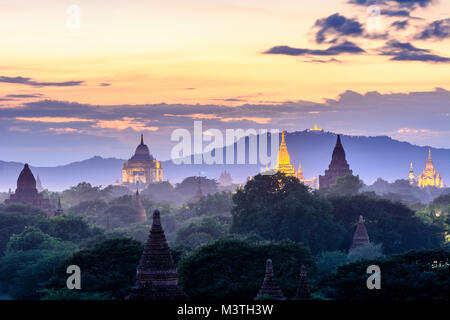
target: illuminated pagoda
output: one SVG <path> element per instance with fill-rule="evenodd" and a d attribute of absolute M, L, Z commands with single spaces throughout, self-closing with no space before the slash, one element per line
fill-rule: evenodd
<path fill-rule="evenodd" d="M 295 168 L 291 165 L 290 161 L 290 157 L 287 148 L 285 140 L 285 133 L 286 132 L 282 131 L 282 140 L 279 148 L 278 157 L 278 162 L 276 168 L 276 170 L 288 176 L 296 176 Z"/>
<path fill-rule="evenodd" d="M 371 242 L 370 241 L 367 230 L 365 226 L 363 216 L 359 215 L 359 219 L 353 238 L 352 244 L 349 250 L 349 252 L 353 250 L 358 247 L 369 244 Z"/>
<path fill-rule="evenodd" d="M 319 188 L 322 189 L 328 188 L 332 185 L 336 183 L 337 178 L 352 174 L 352 169 L 351 171 L 348 163 L 347 163 L 344 149 L 342 145 L 340 135 L 338 135 L 335 147 L 332 154 L 332 159 L 327 170 L 325 170 L 324 176 L 319 176 Z"/>
<path fill-rule="evenodd" d="M 309 132 L 322 132 L 325 131 L 321 128 L 318 128 L 317 124 L 315 124 L 314 127 L 309 129 Z"/>
<path fill-rule="evenodd" d="M 30 169 L 28 164 L 25 164 L 23 169 L 19 175 L 17 182 L 17 187 L 15 193 L 11 194 L 9 199 L 5 200 L 5 205 L 15 204 L 19 204 L 32 206 L 41 209 L 49 214 L 54 214 L 56 208 L 51 205 L 49 199 L 45 199 L 38 191 L 36 187 L 36 181 L 33 174 Z"/>
<path fill-rule="evenodd" d="M 423 188 L 426 187 L 431 186 L 433 187 L 444 188 L 444 183 L 442 177 L 436 172 L 431 156 L 431 148 L 429 148 L 428 159 L 427 161 L 425 170 L 418 177 L 418 186 Z"/>
<path fill-rule="evenodd" d="M 411 161 L 410 163 L 410 167 L 408 175 L 408 180 L 411 185 L 415 185 L 416 184 L 416 180 L 413 168 L 413 165 Z"/>
<path fill-rule="evenodd" d="M 268 259 L 266 263 L 266 270 L 265 277 L 263 281 L 263 283 L 255 299 L 255 300 L 259 300 L 264 298 L 266 296 L 272 298 L 270 299 L 279 300 L 286 300 L 281 290 L 277 284 L 274 277 L 273 269 L 272 264 L 272 260 Z"/>
<path fill-rule="evenodd" d="M 155 210 L 153 214 L 153 222 L 147 242 L 145 246 L 137 269 L 136 278 L 136 285 L 132 288 L 131 293 L 124 299 L 129 300 L 179 300 L 188 299 L 182 288 L 178 286 L 178 273 L 176 265 L 173 260 L 161 223 L 159 210 Z"/>
<path fill-rule="evenodd" d="M 148 146 L 144 143 L 143 136 L 141 133 L 141 141 L 136 149 L 135 153 L 128 161 L 124 163 L 122 173 L 122 179 L 123 185 L 136 187 L 139 185 L 146 185 L 157 182 L 161 182 L 163 178 L 163 170 L 160 162 L 153 158 L 153 157 L 150 153 Z"/>

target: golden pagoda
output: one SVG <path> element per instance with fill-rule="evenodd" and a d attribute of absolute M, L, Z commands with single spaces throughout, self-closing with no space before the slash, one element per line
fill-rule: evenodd
<path fill-rule="evenodd" d="M 286 132 L 282 131 L 282 139 L 279 150 L 278 155 L 278 162 L 276 168 L 276 170 L 288 176 L 296 176 L 295 168 L 291 165 L 290 161 L 290 157 L 287 148 L 285 140 L 285 133 Z"/>
<path fill-rule="evenodd" d="M 418 178 L 418 186 L 423 188 L 428 186 L 432 186 L 440 188 L 444 188 L 444 185 L 442 177 L 438 174 L 434 168 L 434 165 L 431 156 L 431 148 L 429 148 L 428 158 L 425 169 Z"/>
<path fill-rule="evenodd" d="M 317 123 L 316 125 L 315 123 L 314 128 L 310 128 L 310 131 L 315 132 L 323 132 L 323 129 L 322 128 L 318 128 Z"/>

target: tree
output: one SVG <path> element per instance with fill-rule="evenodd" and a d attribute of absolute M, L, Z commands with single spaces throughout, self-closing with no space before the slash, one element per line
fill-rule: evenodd
<path fill-rule="evenodd" d="M 339 249 L 346 250 L 350 247 L 356 224 L 360 215 L 364 217 L 366 226 L 371 242 L 382 243 L 386 254 L 400 253 L 415 249 L 429 249 L 439 247 L 444 240 L 443 230 L 435 226 L 423 223 L 415 214 L 416 213 L 401 203 L 395 203 L 379 197 L 371 193 L 363 193 L 352 196 L 339 196 L 331 195 L 327 198 L 333 204 L 333 212 L 335 219 L 346 229 L 344 246 Z"/>
<path fill-rule="evenodd" d="M 138 241 L 126 238 L 107 240 L 98 244 L 92 249 L 78 251 L 72 256 L 64 261 L 55 271 L 54 275 L 46 287 L 46 289 L 56 289 L 64 288 L 67 279 L 66 268 L 70 265 L 78 265 L 82 272 L 80 293 L 95 293 L 109 296 L 115 299 L 122 299 L 128 294 L 130 289 L 135 283 L 135 275 L 137 266 L 143 250 L 143 245 Z"/>
<path fill-rule="evenodd" d="M 61 198 L 62 202 L 68 207 L 71 207 L 76 205 L 83 201 L 88 201 L 102 199 L 108 199 L 112 191 L 112 187 L 110 186 L 101 190 L 101 186 L 98 187 L 94 186 L 94 187 L 89 183 L 83 182 L 67 190 L 63 191 Z"/>
<path fill-rule="evenodd" d="M 301 265 L 307 266 L 309 274 L 314 274 L 315 268 L 314 261 L 308 249 L 302 245 L 291 241 L 271 242 L 257 242 L 235 238 L 217 240 L 211 243 L 199 247 L 183 258 L 179 265 L 180 281 L 186 293 L 193 299 L 209 300 L 218 299 L 240 299 L 250 300 L 255 298 L 264 278 L 266 261 L 268 257 L 272 259 L 277 282 L 286 296 L 294 296 L 298 283 L 298 278 Z"/>
<path fill-rule="evenodd" d="M 174 190 L 176 196 L 183 200 L 183 201 L 190 200 L 196 195 L 198 189 L 199 181 L 203 195 L 216 193 L 218 190 L 218 184 L 216 180 L 212 179 L 208 179 L 204 177 L 199 177 L 194 176 L 185 178 L 182 182 L 177 184 Z"/>
<path fill-rule="evenodd" d="M 347 257 L 347 261 L 350 262 L 354 262 L 362 260 L 372 260 L 380 258 L 384 256 L 383 253 L 382 245 L 380 244 L 369 243 L 364 245 L 357 247 L 350 251 Z"/>
<path fill-rule="evenodd" d="M 44 283 L 50 279 L 55 268 L 72 254 L 76 250 L 77 246 L 72 243 L 58 240 L 33 227 L 26 227 L 22 233 L 12 236 L 7 246 L 8 248 L 5 254 L 0 260 L 0 286 L 11 296 L 15 299 L 38 299 L 42 295 L 39 291 Z"/>
<path fill-rule="evenodd" d="M 224 220 L 217 217 L 205 217 L 197 223 L 192 223 L 187 226 L 181 228 L 177 231 L 175 239 L 175 244 L 180 246 L 181 245 L 186 245 L 190 247 L 195 247 L 201 244 L 207 243 L 211 240 L 220 238 L 228 235 L 229 229 L 229 224 L 224 222 Z"/>
<path fill-rule="evenodd" d="M 340 249 L 343 239 L 344 232 L 341 226 L 335 223 L 333 219 L 331 203 L 317 193 L 313 193 L 295 177 L 289 177 L 281 173 L 273 175 L 258 175 L 248 181 L 246 185 L 233 196 L 234 206 L 232 210 L 232 221 L 231 232 L 240 234 L 255 233 L 267 240 L 278 240 L 287 239 L 303 243 L 309 247 L 313 253 L 322 251 Z"/>
<path fill-rule="evenodd" d="M 329 298 L 343 300 L 429 300 L 433 299 L 442 300 L 448 300 L 450 293 L 450 269 L 449 265 L 450 255 L 450 251 L 438 250 L 432 250 L 428 251 L 412 251 L 405 254 L 387 257 L 374 260 L 366 260 L 341 266 L 336 273 L 325 279 L 317 285 L 321 287 L 322 294 Z M 366 272 L 368 265 L 379 265 L 381 272 L 381 290 L 368 290 L 366 284 L 367 277 L 370 276 Z"/>
<path fill-rule="evenodd" d="M 332 194 L 343 195 L 354 195 L 358 193 L 359 191 L 363 186 L 363 182 L 359 179 L 359 174 L 358 176 L 354 176 L 354 175 L 349 174 L 342 177 L 338 177 L 335 184 L 331 185 L 327 192 Z"/>

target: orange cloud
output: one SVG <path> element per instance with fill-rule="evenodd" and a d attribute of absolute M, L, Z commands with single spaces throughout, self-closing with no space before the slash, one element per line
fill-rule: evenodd
<path fill-rule="evenodd" d="M 241 121 L 245 120 L 257 123 L 258 124 L 265 124 L 269 123 L 272 119 L 267 117 L 268 118 L 260 117 L 231 117 L 227 118 L 223 118 L 219 120 L 222 122 Z"/>
<path fill-rule="evenodd" d="M 164 114 L 164 116 L 173 117 L 191 118 L 194 119 L 206 119 L 204 120 L 213 119 L 219 119 L 219 117 L 217 115 L 213 114 L 200 114 L 196 113 L 198 114 L 188 114 L 182 115 L 168 114 Z"/>
<path fill-rule="evenodd" d="M 58 134 L 71 133 L 82 133 L 82 131 L 77 129 L 71 128 L 67 127 L 69 128 L 49 128 L 48 131 L 50 131 L 54 132 Z"/>
<path fill-rule="evenodd" d="M 105 129 L 115 129 L 121 131 L 130 128 L 136 131 L 156 131 L 160 128 L 152 126 L 147 126 L 145 121 L 140 121 L 130 117 L 124 117 L 120 120 L 99 120 L 93 127 Z"/>
<path fill-rule="evenodd" d="M 95 122 L 93 121 L 95 120 L 72 117 L 16 117 L 16 120 L 19 120 L 33 122 L 58 123 L 81 122 Z"/>

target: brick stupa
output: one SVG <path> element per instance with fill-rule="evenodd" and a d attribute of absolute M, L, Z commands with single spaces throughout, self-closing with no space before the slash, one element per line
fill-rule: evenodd
<path fill-rule="evenodd" d="M 307 279 L 307 275 L 306 268 L 304 265 L 302 265 L 300 275 L 299 285 L 298 286 L 295 298 L 295 300 L 310 300 L 311 298 L 310 291 Z"/>
<path fill-rule="evenodd" d="M 349 252 L 355 249 L 356 248 L 370 243 L 370 240 L 364 222 L 363 216 L 359 215 L 359 219 L 353 239 L 352 244 L 349 250 Z"/>
<path fill-rule="evenodd" d="M 344 149 L 342 145 L 340 135 L 338 135 L 335 147 L 332 154 L 332 159 L 327 170 L 325 170 L 324 176 L 319 175 L 319 189 L 325 189 L 336 183 L 338 177 L 342 177 L 348 175 L 352 175 L 352 169 L 351 171 L 348 163 L 347 163 Z"/>
<path fill-rule="evenodd" d="M 285 300 L 285 298 L 281 290 L 277 284 L 274 277 L 273 269 L 272 264 L 272 260 L 268 259 L 266 263 L 266 271 L 264 280 L 262 285 L 255 299 L 256 300 L 260 300 L 262 299 L 266 296 L 272 298 L 270 299 L 279 300 Z"/>
<path fill-rule="evenodd" d="M 177 268 L 174 262 L 161 224 L 159 211 L 155 210 L 153 214 L 153 221 L 149 236 L 139 263 L 136 276 L 136 286 L 132 288 L 130 295 L 125 298 L 128 300 L 178 300 L 188 299 L 183 290 L 178 285 L 178 277 Z"/>

